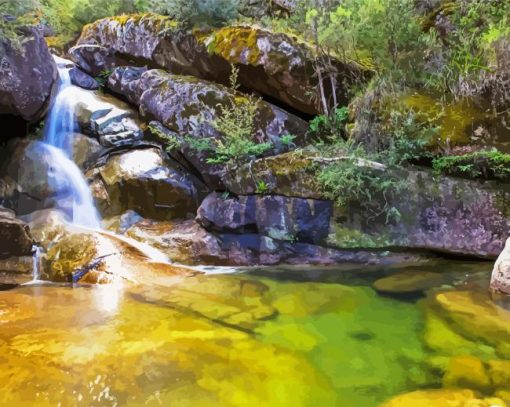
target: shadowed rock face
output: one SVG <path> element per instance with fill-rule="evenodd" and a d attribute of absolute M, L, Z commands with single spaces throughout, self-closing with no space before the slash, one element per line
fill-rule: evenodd
<path fill-rule="evenodd" d="M 332 202 L 323 200 L 310 200 L 298 198 L 292 198 L 281 196 L 241 196 L 237 198 L 223 198 L 219 193 L 212 193 L 202 203 L 197 213 L 197 221 L 205 227 L 214 230 L 226 232 L 242 233 L 246 231 L 254 230 L 258 233 L 279 240 L 295 240 L 306 243 L 315 244 L 325 244 L 328 236 L 333 208 Z"/>
<path fill-rule="evenodd" d="M 259 92 L 304 113 L 311 114 L 319 113 L 319 107 L 314 97 L 316 85 L 313 65 L 315 58 L 311 49 L 296 39 L 285 34 L 276 33 L 257 27 L 239 26 L 227 27 L 207 32 L 190 32 L 179 28 L 177 24 L 168 18 L 156 15 L 147 14 L 107 18 L 88 25 L 84 28 L 78 43 L 79 48 L 72 49 L 73 60 L 89 72 L 98 72 L 99 67 L 108 66 L 112 55 L 105 55 L 108 51 L 115 54 L 117 66 L 127 65 L 125 61 L 137 61 L 142 65 L 164 68 L 175 74 L 191 75 L 220 83 L 227 83 L 232 64 L 240 68 L 240 82 L 242 86 Z M 358 67 L 336 61 L 339 72 L 337 97 L 340 103 L 345 101 L 346 88 L 351 72 L 360 72 Z M 90 49 L 82 47 L 90 45 L 103 47 L 101 53 L 104 57 L 97 59 L 97 65 L 91 56 Z"/>
<path fill-rule="evenodd" d="M 3 41 L 1 45 L 3 47 L 2 62 L 0 70 L 0 114 L 8 114 L 22 117 L 26 121 L 34 122 L 42 118 L 46 112 L 50 103 L 52 93 L 57 80 L 58 74 L 56 65 L 39 30 L 32 28 L 25 28 L 21 48 L 17 49 L 9 42 Z"/>
<path fill-rule="evenodd" d="M 0 259 L 7 258 L 13 256 L 23 256 L 30 255 L 32 251 L 32 247 L 34 243 L 29 231 L 29 226 L 20 220 L 15 218 L 13 214 L 5 210 L 0 207 Z"/>
<path fill-rule="evenodd" d="M 117 94 L 122 95 L 135 105 L 139 106 L 142 116 L 155 119 L 182 138 L 190 136 L 196 139 L 205 138 L 219 138 L 223 136 L 212 126 L 212 122 L 221 116 L 221 106 L 241 105 L 249 102 L 245 96 L 227 87 L 191 77 L 168 74 L 161 70 L 150 70 L 127 68 L 116 68 L 108 82 L 109 88 Z M 307 126 L 305 121 L 266 102 L 258 101 L 255 119 L 255 133 L 253 138 L 259 142 L 271 142 L 275 147 L 272 153 L 277 153 L 282 146 L 279 137 L 283 134 L 292 134 L 298 136 L 296 143 L 302 143 Z M 208 164 L 206 160 L 211 156 L 210 152 L 198 150 L 190 147 L 188 142 L 183 142 L 180 150 L 181 154 L 194 166 L 211 188 L 219 188 L 223 187 L 222 178 L 225 166 Z"/>

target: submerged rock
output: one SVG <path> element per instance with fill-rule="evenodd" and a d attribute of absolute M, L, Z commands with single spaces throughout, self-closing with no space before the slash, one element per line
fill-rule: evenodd
<path fill-rule="evenodd" d="M 58 73 L 56 65 L 49 51 L 45 41 L 39 29 L 33 28 L 23 28 L 19 49 L 6 39 L 2 40 L 0 45 L 3 49 L 0 79 L 0 114 L 7 114 L 19 116 L 28 121 L 35 122 L 43 117 L 48 109 L 53 91 L 57 81 Z"/>
<path fill-rule="evenodd" d="M 443 378 L 443 386 L 449 388 L 467 388 L 484 392 L 487 392 L 491 386 L 491 380 L 483 363 L 480 359 L 472 356 L 459 356 L 451 359 L 447 367 L 446 372 Z"/>
<path fill-rule="evenodd" d="M 440 286 L 444 282 L 444 278 L 440 273 L 420 271 L 415 272 L 411 271 L 404 271 L 379 279 L 374 282 L 373 287 L 379 292 L 391 294 L 415 293 L 425 291 L 431 288 Z"/>
<path fill-rule="evenodd" d="M 315 59 L 314 53 L 308 45 L 294 37 L 281 33 L 276 33 L 254 26 L 238 26 L 226 27 L 209 31 L 188 31 L 179 27 L 177 23 L 167 17 L 150 14 L 135 15 L 107 18 L 85 26 L 78 41 L 79 47 L 71 50 L 74 59 L 81 67 L 89 72 L 95 72 L 109 66 L 113 54 L 116 66 L 125 66 L 127 60 L 136 61 L 142 65 L 158 66 L 175 74 L 190 75 L 200 78 L 226 84 L 233 64 L 240 69 L 239 81 L 243 87 L 257 91 L 307 114 L 319 114 L 319 106 L 315 97 L 317 82 L 314 69 Z M 346 102 L 347 87 L 353 72 L 359 73 L 362 69 L 354 63 L 344 63 L 333 59 L 332 64 L 337 67 L 339 74 L 337 78 L 337 97 L 340 104 Z M 88 46 L 101 46 L 100 57 L 92 58 Z"/>
<path fill-rule="evenodd" d="M 473 390 L 451 390 L 443 389 L 441 390 L 427 390 L 412 392 L 398 396 L 381 405 L 381 407 L 468 407 L 472 406 L 483 407 L 507 407 L 506 403 L 502 400 L 497 398 L 485 398 L 479 397 Z"/>
<path fill-rule="evenodd" d="M 449 291 L 435 294 L 432 298 L 432 304 L 440 309 L 442 313 L 457 331 L 466 337 L 474 340 L 481 341 L 487 344 L 495 347 L 498 354 L 506 357 L 510 355 L 510 351 L 508 344 L 510 341 L 510 311 L 496 305 L 487 295 L 479 293 L 467 291 Z"/>

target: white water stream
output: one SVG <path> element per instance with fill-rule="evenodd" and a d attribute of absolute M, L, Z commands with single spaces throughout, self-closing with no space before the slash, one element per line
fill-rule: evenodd
<path fill-rule="evenodd" d="M 55 57 L 58 66 L 59 76 L 59 86 L 57 94 L 49 112 L 44 131 L 44 140 L 40 145 L 42 149 L 41 153 L 50 164 L 48 176 L 48 181 L 53 190 L 58 191 L 58 195 L 54 197 L 55 207 L 68 216 L 71 224 L 115 238 L 137 249 L 151 261 L 158 262 L 169 262 L 168 257 L 158 250 L 140 242 L 105 231 L 101 230 L 101 219 L 94 204 L 94 200 L 87 182 L 79 167 L 73 162 L 73 138 L 78 130 L 76 119 L 76 107 L 83 98 L 90 98 L 94 95 L 76 86 L 72 85 L 66 61 Z M 31 283 L 40 282 L 40 263 L 41 249 L 36 247 L 34 252 L 33 271 L 33 279 Z"/>

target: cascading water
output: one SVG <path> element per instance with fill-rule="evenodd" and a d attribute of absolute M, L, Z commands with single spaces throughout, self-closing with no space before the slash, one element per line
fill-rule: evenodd
<path fill-rule="evenodd" d="M 48 182 L 56 193 L 53 199 L 53 205 L 64 213 L 68 214 L 73 224 L 91 230 L 100 231 L 100 217 L 95 207 L 92 195 L 86 180 L 78 167 L 73 161 L 73 138 L 77 131 L 76 112 L 76 107 L 80 100 L 95 98 L 91 93 L 72 85 L 69 73 L 68 62 L 54 56 L 59 70 L 59 88 L 46 122 L 43 143 L 39 144 L 45 159 L 50 164 L 48 172 Z M 154 262 L 168 262 L 168 258 L 158 250 L 147 245 L 122 236 L 118 236 L 105 231 L 100 232 L 105 236 L 110 236 L 135 248 Z M 34 280 L 38 280 L 38 264 L 39 252 L 37 251 L 34 257 Z"/>
<path fill-rule="evenodd" d="M 55 198 L 55 206 L 64 212 L 69 214 L 73 224 L 93 229 L 100 229 L 100 218 L 94 204 L 93 199 L 88 185 L 80 170 L 72 160 L 73 148 L 73 136 L 76 132 L 75 109 L 76 104 L 79 100 L 78 89 L 72 85 L 68 68 L 59 66 L 59 88 L 54 102 L 49 113 L 45 128 L 43 150 L 46 158 L 50 164 L 50 168 L 48 176 L 50 185 L 59 193 Z"/>

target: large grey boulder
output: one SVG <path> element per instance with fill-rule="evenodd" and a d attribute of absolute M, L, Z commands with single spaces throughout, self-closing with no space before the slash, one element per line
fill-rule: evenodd
<path fill-rule="evenodd" d="M 112 66 L 139 65 L 157 66 L 176 74 L 189 75 L 223 84 L 228 83 L 228 78 L 233 64 L 240 69 L 239 80 L 243 87 L 254 90 L 277 100 L 299 111 L 309 114 L 318 114 L 320 109 L 316 96 L 317 81 L 314 69 L 316 59 L 313 50 L 306 44 L 295 37 L 254 26 L 237 25 L 208 31 L 187 31 L 167 17 L 150 14 L 106 18 L 85 26 L 78 41 L 79 48 L 72 49 L 73 60 L 88 72 L 93 73 Z M 340 104 L 347 102 L 347 89 L 352 78 L 351 72 L 356 72 L 358 77 L 362 68 L 351 62 L 347 63 L 332 60 L 339 73 L 337 79 L 337 98 Z M 280 8 L 291 8 L 293 1 L 278 1 Z M 94 54 L 91 47 L 96 47 Z"/>
<path fill-rule="evenodd" d="M 211 193 L 202 203 L 198 210 L 196 220 L 206 228 L 222 232 L 233 232 L 240 233 L 251 231 L 278 240 L 295 242 L 295 241 L 319 245 L 325 245 L 330 231 L 330 222 L 333 212 L 333 205 L 331 201 L 296 198 L 281 196 L 258 196 L 254 195 L 234 197 L 225 197 L 217 193 Z"/>
<path fill-rule="evenodd" d="M 22 117 L 25 121 L 35 122 L 41 119 L 47 112 L 58 76 L 57 67 L 39 30 L 35 28 L 24 28 L 22 35 L 21 44 L 19 48 L 9 41 L 4 39 L 0 45 L 0 114 L 7 114 Z"/>

